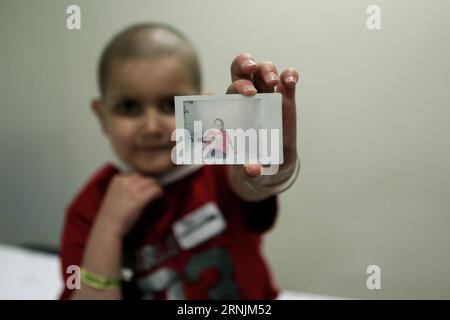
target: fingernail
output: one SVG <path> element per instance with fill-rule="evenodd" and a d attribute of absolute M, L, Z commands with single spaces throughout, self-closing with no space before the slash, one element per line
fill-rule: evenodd
<path fill-rule="evenodd" d="M 274 80 L 279 80 L 278 76 L 273 72 L 270 72 L 265 75 L 265 81 L 267 82 L 276 81 Z"/>
<path fill-rule="evenodd" d="M 245 91 L 250 92 L 255 92 L 257 91 L 255 87 L 250 85 L 249 85 L 245 87 Z"/>
<path fill-rule="evenodd" d="M 254 66 L 257 64 L 252 60 L 250 59 L 248 60 L 241 65 L 244 67 Z"/>
<path fill-rule="evenodd" d="M 295 77 L 293 76 L 289 76 L 286 78 L 286 82 L 296 83 L 297 81 Z"/>

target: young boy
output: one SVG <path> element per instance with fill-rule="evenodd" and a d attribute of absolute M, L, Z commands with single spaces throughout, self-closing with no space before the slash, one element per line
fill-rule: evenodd
<path fill-rule="evenodd" d="M 208 158 L 225 159 L 228 153 L 232 151 L 231 143 L 230 138 L 226 132 L 224 128 L 224 122 L 221 118 L 216 118 L 212 123 L 213 127 L 209 129 L 205 132 L 205 141 L 207 144 L 206 150 L 204 152 Z"/>
<path fill-rule="evenodd" d="M 276 66 L 270 62 L 256 63 L 248 53 L 236 56 L 231 66 L 232 83 L 226 92 L 253 96 L 257 92 L 280 92 L 283 97 L 283 120 L 284 162 L 275 176 L 260 176 L 261 165 L 233 165 L 175 166 L 171 160 L 171 151 L 174 145 L 170 138 L 175 127 L 174 96 L 201 94 L 200 68 L 194 49 L 182 34 L 170 27 L 159 24 L 143 24 L 130 27 L 113 38 L 102 54 L 99 66 L 99 84 L 101 97 L 92 102 L 92 108 L 115 153 L 126 169 L 107 163 L 95 173 L 68 207 L 62 239 L 61 254 L 64 285 L 71 274 L 67 272 L 69 265 L 81 266 L 81 289 L 70 289 L 67 285 L 62 294 L 63 299 L 112 299 L 133 298 L 156 299 L 272 299 L 277 297 L 277 290 L 272 283 L 269 270 L 261 254 L 261 235 L 273 225 L 277 210 L 277 194 L 291 185 L 299 167 L 296 146 L 295 87 L 299 76 L 294 69 L 288 69 L 278 76 Z M 127 277 L 122 277 L 123 270 L 128 270 Z"/>

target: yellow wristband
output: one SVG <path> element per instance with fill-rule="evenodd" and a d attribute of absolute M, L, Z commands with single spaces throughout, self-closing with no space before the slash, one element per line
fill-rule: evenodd
<path fill-rule="evenodd" d="M 111 278 L 97 275 L 90 272 L 83 267 L 81 267 L 81 281 L 88 286 L 93 288 L 102 290 L 113 289 L 119 288 L 121 285 L 121 278 Z"/>

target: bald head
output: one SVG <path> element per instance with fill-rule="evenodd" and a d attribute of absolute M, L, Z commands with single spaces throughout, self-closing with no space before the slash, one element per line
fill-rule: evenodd
<path fill-rule="evenodd" d="M 100 92 L 104 96 L 109 78 L 112 61 L 117 60 L 123 60 L 139 58 L 156 58 L 173 56 L 180 60 L 187 68 L 191 76 L 193 86 L 200 92 L 201 86 L 201 72 L 197 56 L 193 47 L 186 37 L 174 28 L 163 24 L 155 23 L 133 25 L 116 35 L 108 44 L 101 55 L 98 72 L 98 81 Z"/>

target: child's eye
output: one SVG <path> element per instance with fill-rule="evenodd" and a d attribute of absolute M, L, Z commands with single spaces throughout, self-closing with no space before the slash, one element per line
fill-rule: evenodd
<path fill-rule="evenodd" d="M 174 99 L 175 98 L 171 97 L 166 99 L 161 102 L 160 107 L 161 111 L 165 113 L 172 114 L 175 112 Z"/>
<path fill-rule="evenodd" d="M 141 114 L 143 110 L 142 106 L 139 102 L 132 99 L 125 99 L 117 104 L 114 111 L 118 114 L 120 115 L 129 116 L 137 116 Z"/>

